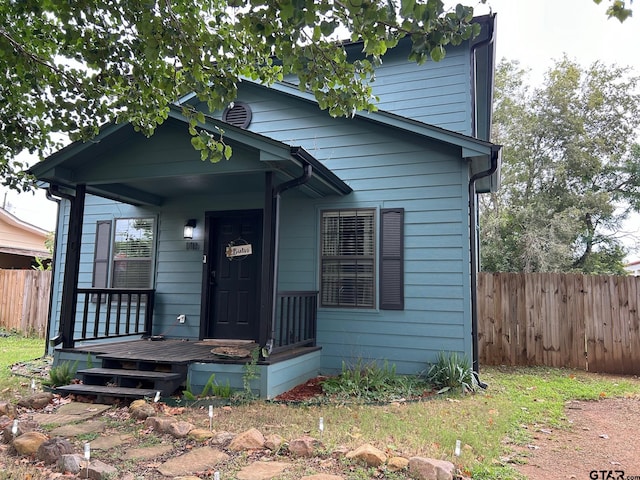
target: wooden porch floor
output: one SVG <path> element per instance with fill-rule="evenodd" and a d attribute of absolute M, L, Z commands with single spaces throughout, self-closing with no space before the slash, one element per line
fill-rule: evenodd
<path fill-rule="evenodd" d="M 167 339 L 155 341 L 143 339 L 127 341 L 99 343 L 74 347 L 70 349 L 63 349 L 68 352 L 85 353 L 100 356 L 106 356 L 125 360 L 180 364 L 188 364 L 197 362 L 206 363 L 243 364 L 250 361 L 251 357 L 235 358 L 225 358 L 211 352 L 216 346 L 245 346 L 250 349 L 254 348 L 257 344 L 240 344 L 236 341 L 210 340 L 197 341 L 197 340 Z M 261 365 L 269 365 L 318 350 L 322 347 L 300 347 L 289 351 L 277 353 L 257 363 Z"/>

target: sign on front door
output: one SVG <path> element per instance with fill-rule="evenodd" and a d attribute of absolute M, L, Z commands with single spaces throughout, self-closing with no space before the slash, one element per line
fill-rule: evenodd
<path fill-rule="evenodd" d="M 225 251 L 226 257 L 230 259 L 236 257 L 251 255 L 252 253 L 252 244 L 244 244 L 242 245 L 231 245 L 227 246 Z"/>

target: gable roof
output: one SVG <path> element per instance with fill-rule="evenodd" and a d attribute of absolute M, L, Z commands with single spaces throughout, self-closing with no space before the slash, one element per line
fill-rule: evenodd
<path fill-rule="evenodd" d="M 500 147 L 490 142 L 432 125 L 415 120 L 389 112 L 379 110 L 375 112 L 355 112 L 354 117 L 379 124 L 383 126 L 395 128 L 422 136 L 426 139 L 444 143 L 461 148 L 463 159 L 483 155 L 489 155 Z M 274 90 L 313 103 L 317 103 L 312 93 L 306 92 L 301 92 L 295 84 L 280 82 L 271 86 L 257 85 L 267 89 Z"/>
<path fill-rule="evenodd" d="M 162 196 L 121 182 L 87 182 L 76 171 L 88 167 L 100 155 L 141 135 L 133 130 L 131 123 L 105 125 L 94 139 L 84 142 L 75 142 L 60 150 L 30 168 L 29 172 L 42 181 L 63 187 L 73 187 L 80 183 L 87 183 L 87 192 L 108 198 L 133 204 L 161 205 L 163 200 Z M 313 197 L 348 194 L 353 190 L 348 185 L 301 147 L 288 145 L 260 134 L 232 126 L 210 116 L 206 116 L 206 123 L 198 127 L 219 135 L 219 129 L 224 131 L 224 140 L 242 147 L 243 151 L 251 151 L 260 164 L 251 171 L 273 171 L 284 181 L 299 177 L 305 165 L 311 166 L 312 172 L 310 180 L 299 189 L 307 195 Z M 183 114 L 180 106 L 172 105 L 169 112 L 169 118 L 165 123 L 188 124 L 188 120 Z M 192 175 L 202 175 L 202 162 L 194 163 L 189 167 L 197 166 Z M 236 168 L 235 174 L 243 173 Z M 185 127 L 184 136 L 188 135 Z"/>
<path fill-rule="evenodd" d="M 36 256 L 44 258 L 50 258 L 51 256 L 44 243 L 48 233 L 47 231 L 20 219 L 2 208 L 0 208 L 0 253 L 4 253 L 23 256 Z"/>

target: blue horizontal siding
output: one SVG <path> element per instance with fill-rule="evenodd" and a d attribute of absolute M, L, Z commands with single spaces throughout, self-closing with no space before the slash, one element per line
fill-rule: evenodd
<path fill-rule="evenodd" d="M 416 373 L 444 349 L 470 354 L 469 236 L 467 187 L 468 169 L 457 148 L 429 141 L 362 119 L 335 119 L 306 102 L 243 82 L 237 98 L 252 106 L 252 131 L 292 145 L 302 146 L 355 190 L 350 195 L 311 199 L 292 189 L 281 195 L 278 290 L 319 290 L 319 214 L 323 208 L 405 208 L 405 311 L 318 309 L 319 367 L 325 370 L 339 370 L 342 360 L 361 356 L 389 360 L 402 373 Z M 140 209 L 93 198 L 86 207 L 81 263 L 81 285 L 91 284 L 95 221 L 134 214 L 158 214 L 157 263 L 155 268 L 156 308 L 153 331 L 178 337 L 197 338 L 200 320 L 204 211 L 263 207 L 263 192 L 220 195 L 196 195 L 180 199 L 168 196 L 160 209 Z M 380 108 L 464 133 L 470 132 L 469 56 L 465 49 L 452 48 L 443 62 L 421 66 L 406 64 L 402 56 L 386 58 L 375 79 L 373 92 L 381 96 Z M 145 170 L 158 177 L 176 173 L 209 174 L 264 168 L 253 152 L 237 147 L 231 161 L 214 165 L 184 162 L 192 153 L 178 154 L 188 142 L 183 131 L 168 130 L 150 144 L 128 145 L 127 154 L 135 153 L 136 165 L 132 165 L 124 150 L 116 152 L 111 164 L 104 159 L 97 165 L 87 166 L 84 174 L 108 176 L 144 176 Z M 196 241 L 201 250 L 186 250 L 181 228 L 187 218 L 197 218 Z M 299 368 L 303 376 L 310 374 L 309 366 L 290 366 L 290 373 Z M 186 325 L 175 324 L 178 314 L 187 314 Z M 287 373 L 282 370 L 280 385 L 288 384 Z M 267 384 L 268 391 L 281 389 Z"/>

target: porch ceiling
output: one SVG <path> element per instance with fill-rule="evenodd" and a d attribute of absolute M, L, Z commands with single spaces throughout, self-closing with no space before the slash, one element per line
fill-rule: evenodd
<path fill-rule="evenodd" d="M 131 125 L 109 125 L 91 142 L 73 144 L 31 168 L 31 172 L 40 180 L 60 186 L 73 188 L 80 184 L 86 184 L 88 193 L 133 204 L 161 205 L 169 198 L 188 195 L 219 195 L 248 192 L 260 192 L 264 190 L 266 171 L 275 172 L 276 184 L 302 176 L 305 163 L 313 166 L 313 174 L 309 182 L 298 189 L 310 197 L 348 194 L 352 189 L 305 151 L 259 135 L 224 124 L 225 142 L 233 148 L 233 158 L 214 163 L 200 161 L 199 154 L 190 144 L 190 136 L 180 114 L 175 113 L 149 139 L 134 131 Z"/>

